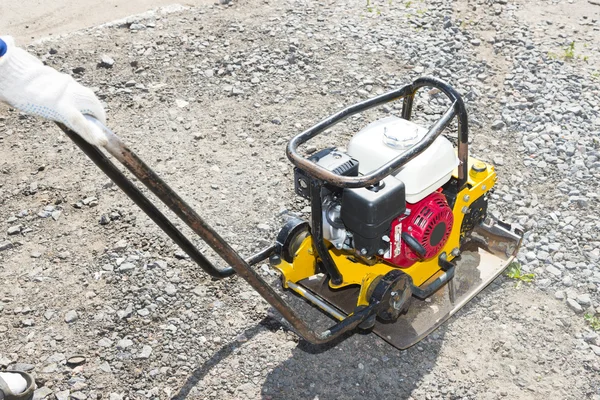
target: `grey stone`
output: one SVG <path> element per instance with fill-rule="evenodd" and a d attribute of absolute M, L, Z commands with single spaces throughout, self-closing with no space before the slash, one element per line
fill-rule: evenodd
<path fill-rule="evenodd" d="M 38 217 L 43 218 L 47 218 L 51 216 L 52 214 L 51 212 L 47 211 L 41 211 L 38 213 Z"/>
<path fill-rule="evenodd" d="M 57 365 L 56 363 L 52 363 L 47 365 L 42 368 L 41 372 L 46 374 L 53 373 L 57 371 Z"/>
<path fill-rule="evenodd" d="M 9 227 L 7 231 L 8 235 L 16 235 L 22 232 L 22 226 L 20 225 L 16 225 L 14 226 Z"/>
<path fill-rule="evenodd" d="M 45 360 L 48 363 L 58 363 L 63 361 L 67 358 L 66 357 L 64 353 L 54 353 Z"/>
<path fill-rule="evenodd" d="M 259 230 L 267 232 L 271 229 L 269 225 L 267 224 L 261 223 L 263 224 L 258 224 L 257 227 Z"/>
<path fill-rule="evenodd" d="M 582 294 L 577 296 L 576 299 L 579 304 L 583 306 L 587 306 L 591 305 L 591 297 L 590 295 L 586 293 L 587 294 Z"/>
<path fill-rule="evenodd" d="M 112 346 L 113 345 L 113 341 L 107 338 L 103 338 L 98 341 L 98 346 L 102 347 L 106 347 L 107 348 Z"/>
<path fill-rule="evenodd" d="M 24 327 L 30 327 L 34 325 L 35 323 L 33 319 L 27 318 L 29 319 L 23 319 L 21 322 Z"/>
<path fill-rule="evenodd" d="M 64 319 L 66 323 L 72 323 L 76 322 L 79 318 L 79 316 L 76 310 L 69 310 L 65 315 Z"/>
<path fill-rule="evenodd" d="M 13 248 L 15 246 L 9 241 L 2 241 L 4 242 L 0 242 L 0 251 L 3 251 L 8 250 Z"/>
<path fill-rule="evenodd" d="M 102 270 L 109 272 L 113 272 L 114 270 L 114 266 L 110 264 L 105 264 L 101 266 Z"/>
<path fill-rule="evenodd" d="M 117 311 L 117 315 L 120 319 L 129 318 L 132 314 L 133 313 L 133 309 L 131 305 L 128 305 L 126 309 L 124 310 L 119 310 Z"/>
<path fill-rule="evenodd" d="M 142 308 L 138 310 L 137 309 L 137 314 L 141 316 L 141 317 L 145 317 L 149 315 L 150 313 L 148 309 L 146 308 Z"/>
<path fill-rule="evenodd" d="M 84 199 L 83 198 L 82 203 L 85 205 L 91 206 L 91 204 L 96 203 L 97 205 L 98 199 L 95 197 L 88 197 Z"/>
<path fill-rule="evenodd" d="M 550 286 L 552 282 L 551 281 L 550 279 L 544 278 L 536 281 L 538 287 L 542 288 L 546 288 Z"/>
<path fill-rule="evenodd" d="M 116 251 L 120 251 L 125 250 L 128 246 L 128 244 L 126 240 L 120 240 L 113 246 L 113 250 Z"/>
<path fill-rule="evenodd" d="M 55 393 L 56 400 L 69 400 L 70 391 L 68 390 L 64 390 Z"/>
<path fill-rule="evenodd" d="M 112 68 L 115 63 L 115 62 L 112 58 L 107 55 L 103 55 L 101 58 L 101 60 L 99 66 L 105 68 Z"/>
<path fill-rule="evenodd" d="M 47 387 L 44 386 L 40 388 L 35 390 L 33 395 L 33 399 L 31 400 L 41 400 L 46 398 L 53 393 L 53 391 Z"/>
<path fill-rule="evenodd" d="M 112 370 L 109 363 L 106 361 L 104 361 L 104 362 L 100 364 L 98 368 L 103 372 L 107 373 L 111 373 L 112 371 Z"/>
<path fill-rule="evenodd" d="M 157 267 L 164 270 L 165 269 L 167 269 L 168 265 L 166 261 L 162 260 L 156 260 L 149 264 L 149 266 L 153 267 Z"/>
<path fill-rule="evenodd" d="M 138 23 L 134 23 L 130 25 L 130 30 L 142 30 L 146 29 L 146 26 L 142 24 Z"/>
<path fill-rule="evenodd" d="M 583 309 L 579 303 L 575 300 L 571 298 L 568 298 L 567 301 L 568 306 L 575 311 L 579 313 L 583 311 Z"/>
<path fill-rule="evenodd" d="M 29 187 L 29 192 L 30 194 L 34 194 L 37 193 L 38 189 L 38 183 L 36 182 L 32 182 Z"/>
<path fill-rule="evenodd" d="M 148 359 L 152 353 L 152 347 L 146 345 L 144 346 L 143 346 L 142 350 L 138 356 L 138 358 L 143 359 Z"/>
<path fill-rule="evenodd" d="M 129 339 L 125 338 L 120 340 L 117 342 L 117 348 L 122 350 L 127 348 L 133 345 L 133 341 Z"/>
<path fill-rule="evenodd" d="M 556 291 L 554 295 L 556 299 L 561 300 L 563 300 L 565 297 L 565 293 L 562 291 Z"/>
<path fill-rule="evenodd" d="M 494 130 L 499 130 L 505 127 L 505 123 L 504 122 L 500 120 L 495 120 L 497 121 L 494 121 L 491 127 Z"/>
<path fill-rule="evenodd" d="M 136 265 L 132 263 L 128 262 L 127 262 L 120 265 L 117 270 L 120 272 L 125 272 L 130 271 L 136 268 Z"/>
<path fill-rule="evenodd" d="M 188 106 L 189 104 L 190 103 L 182 99 L 176 99 L 175 102 L 176 106 L 180 108 L 184 108 Z"/>
<path fill-rule="evenodd" d="M 547 265 L 546 267 L 546 271 L 553 275 L 557 277 L 559 277 L 562 275 L 562 271 L 561 271 L 557 268 L 551 265 Z"/>
<path fill-rule="evenodd" d="M 51 213 L 52 219 L 57 222 L 63 212 L 60 210 L 56 210 Z"/>
<path fill-rule="evenodd" d="M 85 400 L 88 398 L 86 394 L 84 392 L 80 391 L 75 391 L 70 394 L 71 399 L 78 400 Z"/>
<path fill-rule="evenodd" d="M 584 332 L 583 337 L 584 340 L 588 343 L 589 343 L 593 344 L 597 339 L 599 337 L 598 333 L 591 331 L 589 332 Z"/>
<path fill-rule="evenodd" d="M 165 291 L 167 295 L 172 296 L 176 294 L 177 292 L 177 288 L 172 284 L 167 284 L 165 287 Z"/>
<path fill-rule="evenodd" d="M 10 365 L 7 369 L 7 370 L 28 372 L 33 370 L 36 367 L 32 364 L 24 363 L 17 363 Z"/>

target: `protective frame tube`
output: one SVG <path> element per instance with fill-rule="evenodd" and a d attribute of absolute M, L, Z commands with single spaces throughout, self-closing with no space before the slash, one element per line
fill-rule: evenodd
<path fill-rule="evenodd" d="M 458 156 L 459 160 L 458 177 L 458 189 L 462 189 L 468 180 L 468 119 L 465 105 L 459 93 L 445 82 L 434 77 L 422 77 L 410 84 L 398 89 L 348 107 L 341 111 L 328 117 L 312 127 L 291 139 L 286 150 L 286 155 L 294 165 L 312 177 L 341 188 L 356 188 L 374 185 L 420 154 L 431 145 L 456 115 L 458 126 Z M 424 87 L 433 87 L 444 93 L 452 103 L 450 107 L 417 144 L 371 173 L 355 177 L 340 176 L 322 167 L 297 153 L 299 146 L 342 121 L 351 116 L 396 100 L 403 99 L 402 118 L 411 119 L 414 97 L 417 91 Z"/>

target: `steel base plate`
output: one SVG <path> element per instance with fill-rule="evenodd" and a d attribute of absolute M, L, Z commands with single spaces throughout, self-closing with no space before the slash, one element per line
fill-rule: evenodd
<path fill-rule="evenodd" d="M 496 220 L 491 220 L 475 228 L 470 237 L 461 249 L 461 256 L 456 259 L 456 267 L 454 279 L 424 301 L 413 297 L 408 312 L 392 323 L 377 322 L 372 330 L 387 342 L 400 349 L 405 349 L 417 343 L 442 324 L 488 285 L 510 265 L 516 255 L 524 233 Z M 354 310 L 359 288 L 351 287 L 335 290 L 329 288 L 326 276 L 320 274 L 298 282 L 303 286 L 317 294 L 339 310 L 347 314 Z M 424 285 L 434 280 L 438 275 L 434 275 Z"/>

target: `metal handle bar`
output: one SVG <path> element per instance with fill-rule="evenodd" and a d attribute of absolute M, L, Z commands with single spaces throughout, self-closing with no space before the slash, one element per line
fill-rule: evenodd
<path fill-rule="evenodd" d="M 101 127 L 108 138 L 108 144 L 103 148 L 118 160 L 217 253 L 230 267 L 223 269 L 216 269 L 193 245 L 141 192 L 106 156 L 100 149 L 88 143 L 77 134 L 62 124 L 56 123 L 84 152 L 100 169 L 104 172 L 151 218 L 207 272 L 216 278 L 222 278 L 236 273 L 245 280 L 272 306 L 289 322 L 299 335 L 313 344 L 321 344 L 329 342 L 353 329 L 376 312 L 381 303 L 375 301 L 367 307 L 349 316 L 322 332 L 314 332 L 270 285 L 265 282 L 251 266 L 270 256 L 273 252 L 274 245 L 265 249 L 245 260 L 156 174 L 111 131 L 93 117 L 85 116 L 91 121 Z"/>
<path fill-rule="evenodd" d="M 459 188 L 463 187 L 467 179 L 468 165 L 468 120 L 464 103 L 460 95 L 444 81 L 431 77 L 422 77 L 410 84 L 398 89 L 348 107 L 341 111 L 327 118 L 291 139 L 286 150 L 287 156 L 294 165 L 314 178 L 342 188 L 353 188 L 364 187 L 376 184 L 394 171 L 420 154 L 435 141 L 440 134 L 450 123 L 454 116 L 458 116 L 458 156 L 460 163 L 458 172 Z M 314 162 L 300 155 L 297 151 L 299 146 L 340 122 L 353 115 L 398 99 L 404 99 L 402 117 L 409 120 L 412 113 L 412 106 L 415 93 L 423 87 L 431 87 L 441 90 L 453 103 L 436 123 L 432 125 L 427 133 L 417 144 L 371 173 L 362 176 L 350 177 L 338 175 L 318 165 Z"/>

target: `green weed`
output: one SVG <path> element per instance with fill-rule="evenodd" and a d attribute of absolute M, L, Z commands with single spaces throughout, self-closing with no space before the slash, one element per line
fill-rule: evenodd
<path fill-rule="evenodd" d="M 596 331 L 600 331 L 600 318 L 591 314 L 587 313 L 589 314 L 585 314 L 584 318 L 588 323 L 592 329 L 592 330 Z"/>
<path fill-rule="evenodd" d="M 376 6 L 372 6 L 371 1 L 372 0 L 367 0 L 366 3 L 366 8 L 367 12 L 371 13 L 371 12 L 375 11 L 378 16 L 382 15 L 381 14 L 381 10 Z M 391 4 L 391 0 L 390 0 L 390 4 Z"/>
<path fill-rule="evenodd" d="M 535 279 L 535 275 L 532 273 L 523 273 L 521 269 L 521 265 L 517 262 L 512 262 L 509 266 L 506 271 L 506 276 L 510 278 L 518 281 L 516 286 L 519 286 L 521 282 L 530 283 Z"/>
<path fill-rule="evenodd" d="M 575 56 L 575 43 L 574 40 L 571 44 L 564 49 L 564 57 L 562 57 L 566 60 L 572 60 Z"/>

